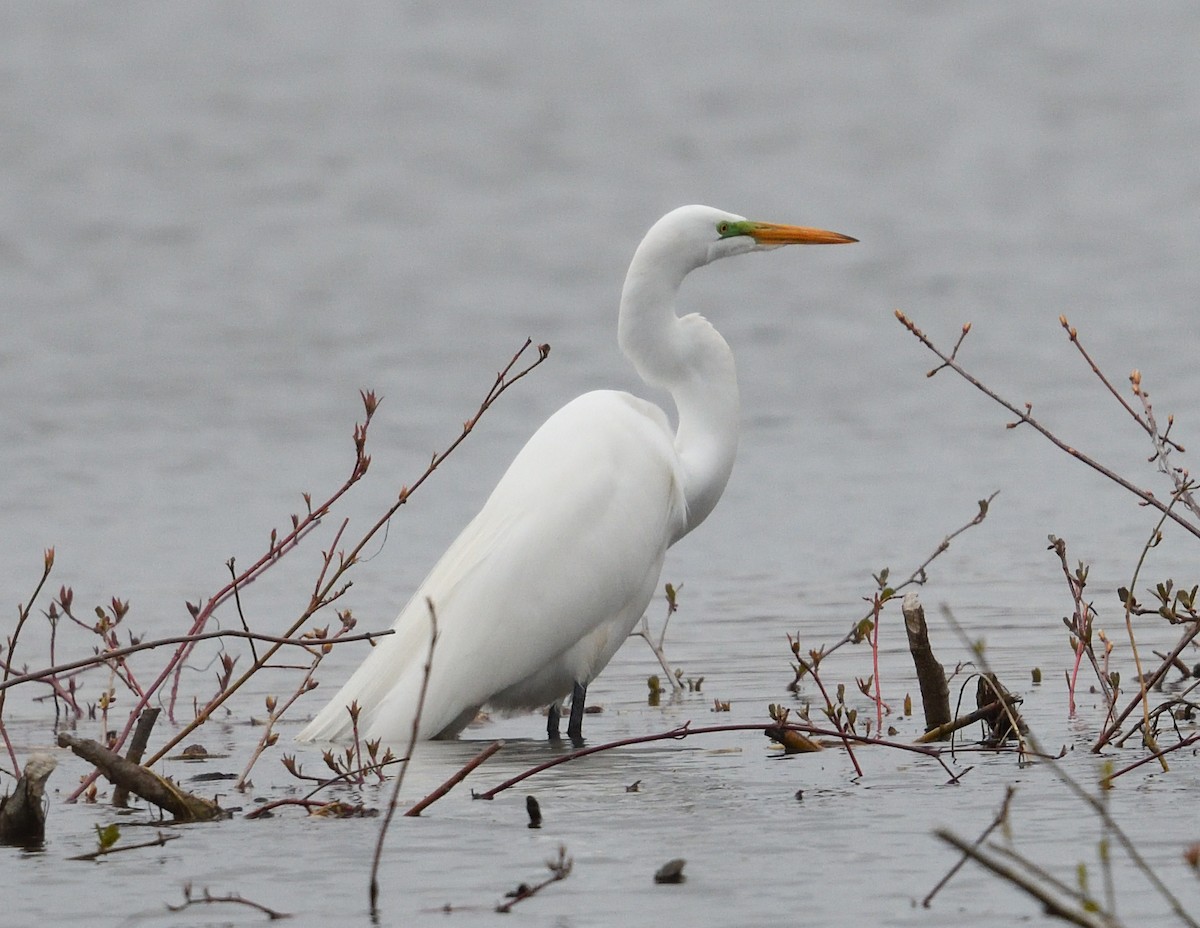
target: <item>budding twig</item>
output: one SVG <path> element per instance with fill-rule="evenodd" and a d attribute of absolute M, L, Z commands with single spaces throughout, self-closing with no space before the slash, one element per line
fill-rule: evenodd
<path fill-rule="evenodd" d="M 900 310 L 895 310 L 896 319 L 927 348 L 944 362 L 933 373 L 948 367 L 981 392 L 1016 416 L 1016 420 L 1008 424 L 1009 429 L 1026 423 L 1061 450 L 1109 479 L 1148 505 L 1167 515 L 1172 520 L 1196 537 L 1200 539 L 1200 525 L 1171 510 L 1170 506 L 1159 499 L 1151 492 L 1135 485 L 1098 461 L 1069 445 L 1031 416 L 1032 404 L 1026 403 L 1023 410 L 1002 397 L 965 370 L 952 355 L 948 355 L 940 349 Z M 955 352 L 962 340 L 960 336 Z"/>

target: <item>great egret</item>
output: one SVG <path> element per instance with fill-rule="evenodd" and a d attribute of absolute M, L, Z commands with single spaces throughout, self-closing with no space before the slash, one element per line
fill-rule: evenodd
<path fill-rule="evenodd" d="M 347 706 L 355 700 L 361 709 L 357 728 L 361 738 L 403 745 L 411 736 L 430 640 L 429 602 L 435 606 L 439 633 L 419 726 L 420 738 L 455 736 L 487 705 L 500 710 L 527 710 L 550 705 L 549 736 L 558 737 L 558 701 L 572 693 L 568 735 L 579 742 L 586 686 L 600 673 L 639 621 L 658 584 L 666 550 L 702 522 L 717 504 L 732 470 L 738 439 L 739 401 L 733 354 L 722 336 L 700 315 L 675 316 L 676 294 L 688 272 L 721 258 L 793 243 L 832 244 L 857 240 L 820 229 L 760 223 L 702 205 L 678 207 L 653 225 L 636 250 L 622 290 L 618 326 L 619 345 L 646 383 L 669 390 L 679 414 L 675 431 L 663 409 L 629 393 L 604 390 L 580 395 L 549 418 L 518 454 L 483 507 L 436 564 L 394 623 L 395 634 L 383 639 L 341 689 L 298 736 L 301 741 L 346 740 L 352 732 Z"/>

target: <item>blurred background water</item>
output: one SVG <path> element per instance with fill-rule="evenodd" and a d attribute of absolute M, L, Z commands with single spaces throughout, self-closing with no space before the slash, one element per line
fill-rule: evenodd
<path fill-rule="evenodd" d="M 850 249 L 794 249 L 712 266 L 688 280 L 683 301 L 715 322 L 738 354 L 744 406 L 742 452 L 724 500 L 704 527 L 671 552 L 664 577 L 684 587 L 670 653 L 756 721 L 790 678 L 784 633 L 799 631 L 807 646 L 837 638 L 859 614 L 879 567 L 905 576 L 997 489 L 992 514 L 935 563 L 923 598 L 947 605 L 1005 668 L 1042 664 L 1056 682 L 1071 659 L 1059 621 L 1071 606 L 1045 536 L 1066 537 L 1072 558 L 1087 559 L 1102 625 L 1119 628 L 1115 587 L 1127 584 L 1157 515 L 1050 446 L 948 372 L 925 379 L 935 361 L 892 317 L 900 307 L 946 348 L 972 322 L 961 357 L 971 370 L 1085 452 L 1165 494 L 1137 428 L 1102 390 L 1058 327 L 1064 313 L 1120 389 L 1135 366 L 1184 446 L 1196 442 L 1200 373 L 1195 362 L 1200 122 L 1200 13 L 1194 4 L 747 4 L 113 3 L 43 2 L 0 7 L 0 585 L 9 608 L 28 597 L 48 545 L 58 552 L 53 584 L 70 584 L 83 605 L 128 597 L 133 630 L 161 636 L 184 626 L 184 606 L 220 586 L 229 556 L 248 565 L 309 490 L 319 498 L 347 474 L 361 387 L 386 397 L 371 435 L 372 472 L 342 510 L 361 531 L 452 437 L 525 337 L 553 345 L 549 362 L 504 398 L 394 524 L 346 599 L 365 628 L 384 628 L 435 557 L 477 509 L 517 449 L 549 412 L 594 387 L 642 389 L 615 347 L 615 310 L 625 267 L 645 228 L 677 204 L 701 201 L 759 219 L 824 226 L 862 239 Z M 257 584 L 245 604 L 255 627 L 279 630 L 304 606 L 324 535 Z M 939 867 L 916 872 L 871 875 L 891 890 L 827 912 L 887 924 L 931 923 L 907 907 L 906 882 L 932 883 Z M 592 690 L 598 701 L 637 707 L 649 655 L 631 644 Z M 1195 540 L 1170 529 L 1146 576 L 1194 582 Z M 576 897 L 569 880 L 544 917 L 600 925 L 604 885 Z M 728 923 L 732 910 L 699 892 L 671 900 L 701 923 Z M 786 865 L 829 886 L 834 845 Z M 6 714 L 30 721 L 29 739 L 50 741 L 44 709 L 13 700 Z M 785 901 L 768 891 L 759 911 L 739 897 L 746 923 L 769 923 Z M 732 879 L 766 865 L 749 828 Z M 442 838 L 462 862 L 497 881 L 451 827 Z M 906 853 L 933 840 L 904 824 L 888 846 Z M 345 648 L 326 663 L 327 682 L 343 677 L 360 655 Z M 31 629 L 24 660 L 37 664 L 45 628 Z M 935 619 L 947 662 L 966 653 Z M 996 924 L 1029 904 L 997 896 Z M 754 768 L 738 767 L 736 790 L 753 797 Z M 510 735 L 534 734 L 535 719 L 494 725 Z M 1046 716 L 1061 726 L 1061 683 Z M 897 811 L 882 804 L 863 829 Z"/>

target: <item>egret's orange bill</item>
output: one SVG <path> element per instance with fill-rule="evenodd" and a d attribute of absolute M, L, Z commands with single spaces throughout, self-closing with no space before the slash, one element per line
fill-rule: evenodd
<path fill-rule="evenodd" d="M 831 244 L 854 243 L 857 239 L 838 233 L 816 228 L 754 222 L 748 224 L 747 232 L 759 244 L 773 245 L 792 244 Z"/>

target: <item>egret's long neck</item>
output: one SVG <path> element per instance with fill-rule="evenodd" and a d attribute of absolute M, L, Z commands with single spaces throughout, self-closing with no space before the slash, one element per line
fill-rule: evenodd
<path fill-rule="evenodd" d="M 730 476 L 736 454 L 738 438 L 739 398 L 733 355 L 723 338 L 707 321 L 696 315 L 676 317 L 676 298 L 684 277 L 695 267 L 666 250 L 644 241 L 631 263 L 622 294 L 618 327 L 619 345 L 646 383 L 669 390 L 679 415 L 674 445 L 680 461 L 687 510 L 672 543 L 699 525 L 714 508 Z"/>

